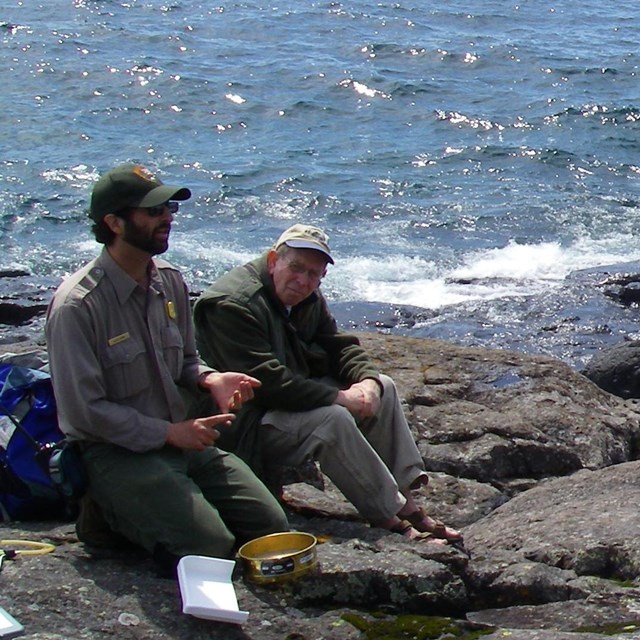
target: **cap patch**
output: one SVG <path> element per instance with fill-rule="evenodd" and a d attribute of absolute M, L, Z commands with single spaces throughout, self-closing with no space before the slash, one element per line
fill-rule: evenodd
<path fill-rule="evenodd" d="M 148 169 L 140 165 L 136 165 L 131 170 L 133 174 L 145 180 L 150 181 L 155 181 L 156 179 Z"/>

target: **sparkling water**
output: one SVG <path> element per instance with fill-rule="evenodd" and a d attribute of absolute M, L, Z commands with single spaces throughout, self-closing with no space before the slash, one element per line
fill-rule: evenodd
<path fill-rule="evenodd" d="M 46 300 L 61 278 L 97 254 L 86 215 L 91 186 L 101 173 L 124 161 L 141 162 L 167 182 L 190 187 L 195 195 L 176 216 L 167 258 L 182 268 L 195 293 L 226 270 L 261 253 L 289 225 L 299 221 L 319 225 L 329 234 L 336 261 L 322 285 L 344 325 L 364 329 L 378 327 L 472 344 L 502 346 L 553 354 L 579 365 L 595 350 L 633 334 L 636 311 L 612 303 L 597 285 L 612 270 L 602 265 L 639 261 L 640 99 L 638 35 L 640 15 L 634 2 L 479 2 L 401 0 L 397 2 L 275 2 L 124 1 L 52 0 L 45 2 L 12 0 L 0 10 L 2 81 L 0 135 L 0 270 L 23 269 L 29 278 L 0 279 L 2 297 L 37 294 Z M 625 264 L 614 272 L 637 269 Z"/>

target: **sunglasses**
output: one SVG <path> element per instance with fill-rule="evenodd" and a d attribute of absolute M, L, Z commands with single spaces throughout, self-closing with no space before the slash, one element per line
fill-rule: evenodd
<path fill-rule="evenodd" d="M 158 206 L 143 208 L 149 217 L 159 217 L 163 215 L 166 208 L 172 214 L 178 213 L 179 207 L 179 203 L 175 201 L 168 201 Z"/>

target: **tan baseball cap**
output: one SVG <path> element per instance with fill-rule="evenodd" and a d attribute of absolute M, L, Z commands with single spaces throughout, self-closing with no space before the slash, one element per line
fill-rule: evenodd
<path fill-rule="evenodd" d="M 301 249 L 312 249 L 317 250 L 325 254 L 332 265 L 334 262 L 328 242 L 330 238 L 320 229 L 314 226 L 301 224 L 295 224 L 284 231 L 275 243 L 274 248 L 277 249 L 284 244 L 292 248 Z"/>

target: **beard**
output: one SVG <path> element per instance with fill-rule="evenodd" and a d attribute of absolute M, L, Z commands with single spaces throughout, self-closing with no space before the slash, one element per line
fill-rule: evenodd
<path fill-rule="evenodd" d="M 124 232 L 122 239 L 130 245 L 151 255 L 157 255 L 166 252 L 168 248 L 168 237 L 171 225 L 165 222 L 150 230 L 146 227 L 139 226 L 130 219 L 125 220 Z"/>

